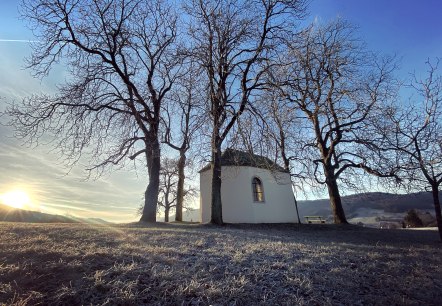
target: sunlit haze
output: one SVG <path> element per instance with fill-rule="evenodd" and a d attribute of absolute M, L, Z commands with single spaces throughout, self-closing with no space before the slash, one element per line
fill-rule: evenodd
<path fill-rule="evenodd" d="M 27 193 L 21 190 L 13 190 L 0 195 L 0 199 L 3 204 L 16 208 L 23 209 L 27 208 L 30 203 L 30 199 Z"/>

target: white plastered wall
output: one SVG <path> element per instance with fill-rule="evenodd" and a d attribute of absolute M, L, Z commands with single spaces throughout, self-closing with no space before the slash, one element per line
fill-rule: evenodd
<path fill-rule="evenodd" d="M 269 170 L 251 167 L 241 166 L 222 166 L 222 185 L 221 189 L 223 210 L 223 221 L 227 223 L 283 223 L 296 222 L 296 212 L 291 187 L 289 174 L 280 172 L 273 173 Z M 200 197 L 201 219 L 203 223 L 209 222 L 211 215 L 211 171 L 208 170 L 200 173 Z M 252 183 L 253 177 L 257 177 L 262 181 L 264 192 L 264 202 L 254 202 L 253 198 Z"/>

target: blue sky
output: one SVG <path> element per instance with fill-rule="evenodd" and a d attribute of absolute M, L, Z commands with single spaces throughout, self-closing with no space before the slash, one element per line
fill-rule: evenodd
<path fill-rule="evenodd" d="M 14 189 L 23 189 L 29 193 L 33 204 L 43 211 L 53 211 L 63 214 L 68 213 L 85 217 L 99 217 L 113 221 L 136 221 L 135 211 L 141 202 L 141 196 L 147 184 L 145 174 L 121 170 L 95 181 L 83 181 L 84 173 L 81 166 L 74 168 L 68 175 L 49 151 L 49 147 L 28 148 L 21 146 L 19 141 L 11 138 L 12 132 L 8 127 L 0 126 L 0 195 Z M 412 71 L 419 73 L 425 70 L 424 64 L 427 58 L 442 57 L 442 1 L 438 0 L 413 1 L 409 0 L 372 0 L 368 1 L 346 0 L 317 0 L 311 2 L 309 20 L 318 19 L 325 22 L 339 16 L 359 26 L 359 36 L 366 42 L 369 49 L 385 54 L 396 54 L 401 60 L 400 75 L 405 77 Z M 24 21 L 18 19 L 18 1 L 10 0 L 1 0 L 0 5 L 0 98 L 0 110 L 4 109 L 6 101 L 19 101 L 24 97 L 33 93 L 53 91 L 55 80 L 64 80 L 64 68 L 59 66 L 46 80 L 38 80 L 31 77 L 29 71 L 23 69 L 24 65 L 23 57 L 30 55 L 29 44 L 24 41 L 33 39 L 32 33 L 26 28 Z"/>
<path fill-rule="evenodd" d="M 442 1 L 436 0 L 424 0 L 420 1 L 410 0 L 371 0 L 367 1 L 353 0 L 318 0 L 313 2 L 310 7 L 311 17 L 317 16 L 325 21 L 340 16 L 358 26 L 360 37 L 366 42 L 369 49 L 387 54 L 397 54 L 401 60 L 401 72 L 406 74 L 414 70 L 419 71 L 424 69 L 424 63 L 427 58 L 442 57 Z"/>

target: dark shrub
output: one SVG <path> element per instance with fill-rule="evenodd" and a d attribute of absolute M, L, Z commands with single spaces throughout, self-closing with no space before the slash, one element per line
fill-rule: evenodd
<path fill-rule="evenodd" d="M 407 211 L 407 214 L 404 219 L 405 225 L 408 227 L 423 227 L 423 223 L 422 221 L 415 210 L 414 209 Z"/>

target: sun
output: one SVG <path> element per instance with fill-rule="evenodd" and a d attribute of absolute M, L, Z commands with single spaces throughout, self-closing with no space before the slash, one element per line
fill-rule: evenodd
<path fill-rule="evenodd" d="M 23 209 L 26 205 L 30 204 L 30 199 L 26 192 L 25 192 L 21 190 L 14 190 L 0 195 L 0 200 L 1 200 L 3 204 L 16 208 Z"/>

